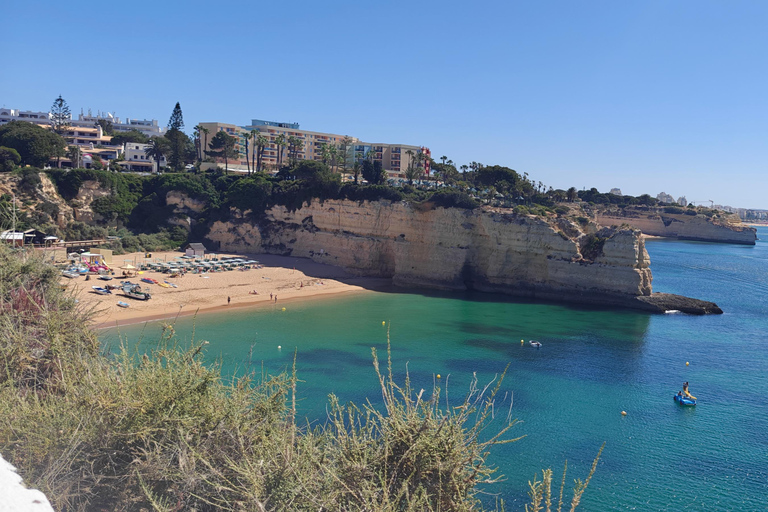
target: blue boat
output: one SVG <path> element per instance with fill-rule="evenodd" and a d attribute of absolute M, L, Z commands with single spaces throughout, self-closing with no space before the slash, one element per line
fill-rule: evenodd
<path fill-rule="evenodd" d="M 689 398 L 682 395 L 674 395 L 674 400 L 680 404 L 680 405 L 687 406 L 695 406 L 696 404 L 696 400 L 694 399 Z"/>

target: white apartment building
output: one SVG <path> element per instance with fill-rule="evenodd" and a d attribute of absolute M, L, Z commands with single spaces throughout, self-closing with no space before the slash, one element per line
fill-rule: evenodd
<path fill-rule="evenodd" d="M 146 149 L 150 145 L 138 143 L 126 143 L 124 146 L 124 159 L 117 162 L 124 170 L 140 172 L 157 172 L 156 162 L 154 159 L 146 155 Z M 161 167 L 168 166 L 164 155 L 160 162 Z"/>
<path fill-rule="evenodd" d="M 93 128 L 97 126 L 97 121 L 104 120 L 112 123 L 113 131 L 117 133 L 123 133 L 132 130 L 136 130 L 148 136 L 162 136 L 167 131 L 165 127 L 160 127 L 157 120 L 137 119 L 128 118 L 124 121 L 110 113 L 99 112 L 94 116 L 89 109 L 88 114 L 80 113 L 77 119 L 70 119 L 70 126 L 77 128 Z M 0 126 L 11 121 L 23 121 L 32 122 L 40 125 L 49 126 L 51 116 L 50 112 L 25 111 L 17 109 L 0 108 Z"/>

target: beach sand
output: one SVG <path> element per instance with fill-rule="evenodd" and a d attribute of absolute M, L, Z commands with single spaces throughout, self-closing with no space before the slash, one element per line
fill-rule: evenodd
<path fill-rule="evenodd" d="M 142 290 L 151 292 L 151 299 L 144 301 L 126 297 L 117 289 L 110 295 L 99 295 L 92 291 L 92 286 L 117 285 L 123 279 L 119 267 L 129 263 L 145 261 L 143 253 L 113 256 L 114 280 L 107 282 L 92 277 L 87 281 L 82 277 L 74 279 L 62 278 L 62 281 L 84 307 L 93 310 L 93 322 L 97 328 L 101 328 L 202 313 L 210 313 L 219 310 L 284 304 L 298 300 L 309 300 L 324 296 L 389 288 L 389 279 L 357 277 L 340 268 L 322 264 L 303 258 L 268 255 L 218 254 L 218 257 L 237 256 L 258 260 L 263 268 L 244 271 L 236 270 L 198 274 L 187 273 L 182 277 L 170 278 L 168 274 L 148 271 L 129 278 L 132 282 L 141 284 Z M 165 280 L 176 284 L 178 288 L 167 288 L 140 282 L 143 277 L 153 278 L 161 282 Z M 172 261 L 183 254 L 176 252 L 152 253 L 153 259 Z M 131 304 L 128 308 L 117 307 L 118 300 Z"/>

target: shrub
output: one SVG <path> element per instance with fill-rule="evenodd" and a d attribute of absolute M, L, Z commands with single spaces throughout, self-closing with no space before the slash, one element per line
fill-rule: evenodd
<path fill-rule="evenodd" d="M 479 205 L 475 200 L 466 193 L 455 189 L 444 189 L 435 192 L 428 196 L 427 201 L 432 202 L 437 206 L 448 208 L 453 207 L 467 209 L 476 209 Z"/>
<path fill-rule="evenodd" d="M 582 257 L 586 260 L 594 261 L 595 259 L 603 254 L 603 248 L 607 238 L 592 234 L 586 236 L 583 240 L 581 247 L 581 251 Z"/>

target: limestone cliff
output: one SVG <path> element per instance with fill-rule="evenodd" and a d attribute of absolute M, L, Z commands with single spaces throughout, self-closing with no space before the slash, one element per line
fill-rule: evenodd
<path fill-rule="evenodd" d="M 671 213 L 667 213 L 664 208 L 648 207 L 627 207 L 623 208 L 600 209 L 594 212 L 594 218 L 597 223 L 607 226 L 616 226 L 627 225 L 649 235 L 668 237 L 683 240 L 691 240 L 754 245 L 756 241 L 756 229 L 742 224 L 737 218 L 732 221 L 698 214 L 694 215 Z"/>
<path fill-rule="evenodd" d="M 510 294 L 524 297 L 607 303 L 651 294 L 650 261 L 638 230 L 605 228 L 592 235 L 585 234 L 577 225 L 563 219 L 555 222 L 532 216 L 519 216 L 500 210 L 472 210 L 417 207 L 406 203 L 334 201 L 316 202 L 292 213 L 283 207 L 273 207 L 257 227 L 241 219 L 213 223 L 208 238 L 219 243 L 221 250 L 257 253 L 288 254 L 342 267 L 356 274 L 391 278 L 396 285 L 458 290 L 469 289 Z"/>

